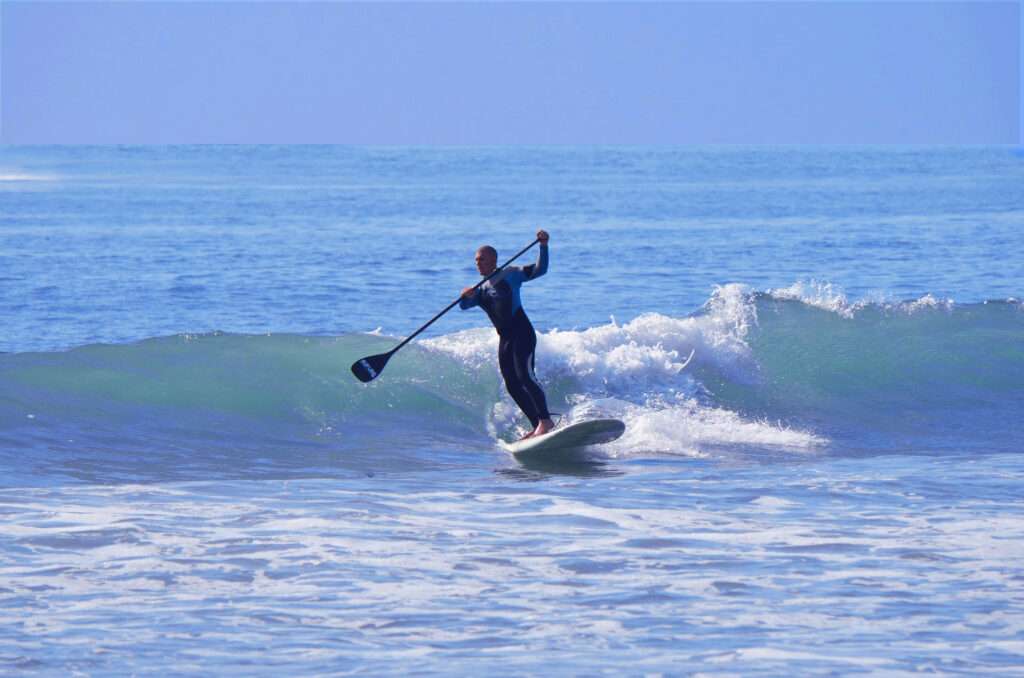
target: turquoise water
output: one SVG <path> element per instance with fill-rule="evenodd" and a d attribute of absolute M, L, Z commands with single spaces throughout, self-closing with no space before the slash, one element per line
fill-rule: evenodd
<path fill-rule="evenodd" d="M 0 155 L 0 598 L 9 622 L 0 629 L 1 670 L 33 674 L 271 673 L 688 673 L 764 675 L 932 672 L 970 675 L 1024 671 L 1024 516 L 1021 417 L 1024 412 L 1024 263 L 1024 158 L 1005 148 L 385 148 L 231 147 L 2 147 Z M 518 462 L 497 445 L 523 424 L 499 384 L 494 334 L 482 313 L 452 311 L 392 360 L 369 386 L 354 381 L 347 367 L 360 356 L 386 351 L 477 280 L 472 252 L 486 242 L 511 255 L 542 227 L 551 232 L 551 271 L 523 288 L 524 305 L 540 331 L 537 370 L 554 409 L 571 421 L 602 414 L 626 420 L 627 435 L 576 460 Z"/>

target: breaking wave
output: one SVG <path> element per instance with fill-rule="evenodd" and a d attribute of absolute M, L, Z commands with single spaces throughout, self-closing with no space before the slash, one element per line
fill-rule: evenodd
<path fill-rule="evenodd" d="M 605 449 L 608 456 L 826 453 L 837 448 L 905 452 L 911 440 L 926 441 L 929 449 L 1020 446 L 1015 423 L 1024 409 L 1024 311 L 1015 299 L 963 305 L 930 297 L 901 302 L 851 302 L 829 286 L 805 284 L 759 293 L 737 284 L 718 288 L 699 312 L 683 317 L 654 312 L 577 331 L 550 330 L 539 335 L 537 368 L 553 409 L 572 421 L 598 415 L 621 417 L 628 434 Z M 197 466 L 221 471 L 239 466 L 280 468 L 405 469 L 478 462 L 498 437 L 510 437 L 522 422 L 502 388 L 496 365 L 496 337 L 491 329 L 474 329 L 416 342 L 392 358 L 384 375 L 366 386 L 353 379 L 347 367 L 359 357 L 388 350 L 395 340 L 370 333 L 321 338 L 291 335 L 177 335 L 122 345 L 93 345 L 61 352 L 0 354 L 0 439 L 11 464 L 28 472 L 77 475 L 127 466 L 126 474 L 138 476 L 140 459 L 181 469 L 184 477 L 193 477 Z"/>

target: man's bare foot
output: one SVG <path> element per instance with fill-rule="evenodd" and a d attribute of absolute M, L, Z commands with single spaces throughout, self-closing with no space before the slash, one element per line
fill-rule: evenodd
<path fill-rule="evenodd" d="M 531 434 L 531 436 L 538 436 L 543 435 L 551 431 L 554 427 L 553 421 L 549 418 L 540 421 L 535 429 Z"/>
<path fill-rule="evenodd" d="M 534 436 L 535 435 L 535 431 L 529 431 L 519 439 L 520 442 L 524 440 L 528 439 Z"/>

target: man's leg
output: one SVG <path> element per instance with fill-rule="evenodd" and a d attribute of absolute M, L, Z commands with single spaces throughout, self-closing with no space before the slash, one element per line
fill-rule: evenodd
<path fill-rule="evenodd" d="M 508 392 L 513 399 L 530 421 L 532 429 L 536 429 L 540 421 L 534 402 L 524 385 L 516 370 L 514 352 L 514 343 L 511 339 L 503 337 L 499 340 L 499 366 Z"/>
<path fill-rule="evenodd" d="M 547 406 L 546 397 L 543 390 L 537 381 L 534 372 L 536 340 L 536 336 L 531 327 L 528 335 L 517 337 L 513 343 L 512 350 L 514 366 L 517 378 L 531 403 L 535 417 L 531 417 L 531 422 L 534 426 L 534 435 L 541 435 L 551 430 L 553 426 Z"/>

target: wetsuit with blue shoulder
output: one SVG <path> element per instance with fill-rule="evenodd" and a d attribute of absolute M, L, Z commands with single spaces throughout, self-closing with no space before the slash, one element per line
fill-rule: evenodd
<path fill-rule="evenodd" d="M 537 279 L 547 273 L 549 258 L 548 241 L 549 237 L 546 231 L 541 230 L 536 234 L 540 244 L 540 252 L 536 263 L 520 267 L 507 267 L 475 289 L 465 288 L 459 305 L 463 310 L 478 306 L 486 312 L 499 335 L 499 366 L 508 392 L 529 420 L 533 429 L 526 437 L 547 433 L 553 426 L 543 390 L 537 381 L 534 371 L 535 360 L 536 334 L 522 304 L 520 289 L 523 283 Z M 486 245 L 476 251 L 476 264 L 481 275 L 488 276 L 497 269 L 497 251 Z"/>

